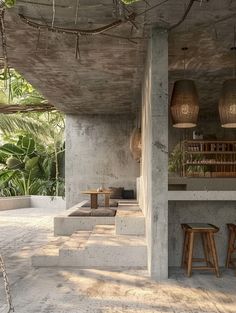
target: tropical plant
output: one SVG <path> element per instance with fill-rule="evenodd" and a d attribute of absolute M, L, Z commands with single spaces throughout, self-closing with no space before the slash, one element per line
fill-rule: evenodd
<path fill-rule="evenodd" d="M 10 8 L 14 6 L 16 2 L 16 0 L 0 0 L 0 7 L 2 8 L 7 7 L 5 8 Z"/>
<path fill-rule="evenodd" d="M 64 172 L 63 174 L 65 149 L 64 140 L 64 118 L 62 114 L 58 112 L 42 113 L 26 115 L 21 114 L 11 115 L 3 115 L 3 122 L 0 118 L 0 130 L 2 133 L 2 141 L 6 143 L 0 147 L 0 180 L 1 196 L 29 194 L 54 195 L 64 195 Z"/>
<path fill-rule="evenodd" d="M 8 68 L 6 72 L 3 68 L 0 72 L 0 104 L 20 104 L 24 105 L 31 104 L 40 104 L 46 102 L 42 95 L 16 71 L 12 68 Z"/>
<path fill-rule="evenodd" d="M 169 162 L 168 166 L 169 172 L 171 172 L 180 173 L 182 168 L 182 160 L 183 156 L 181 146 L 181 142 L 176 145 L 171 153 L 169 158 Z"/>
<path fill-rule="evenodd" d="M 55 158 L 54 154 L 50 154 L 37 145 L 32 137 L 28 136 L 20 136 L 16 144 L 11 143 L 7 143 L 1 146 L 0 147 L 0 163 L 2 164 L 2 168 L 0 172 L 0 181 L 1 195 L 28 195 L 32 194 L 51 195 L 59 195 L 63 191 L 59 188 L 64 179 L 58 174 L 57 181 L 55 175 Z"/>

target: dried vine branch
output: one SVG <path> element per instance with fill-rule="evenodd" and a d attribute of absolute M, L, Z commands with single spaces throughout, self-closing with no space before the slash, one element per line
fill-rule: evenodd
<path fill-rule="evenodd" d="M 7 49 L 7 45 L 5 29 L 4 17 L 5 11 L 4 9 L 0 9 L 0 31 L 1 35 L 2 47 L 4 63 L 4 72 L 6 73 L 8 69 L 8 62 Z"/>
<path fill-rule="evenodd" d="M 10 291 L 10 287 L 7 273 L 6 272 L 5 265 L 2 257 L 0 253 L 0 269 L 3 275 L 4 284 L 5 288 L 6 296 L 8 305 L 8 309 L 7 313 L 14 312 L 14 308 L 12 304 L 12 299 Z"/>
<path fill-rule="evenodd" d="M 117 27 L 123 24 L 134 21 L 137 14 L 133 13 L 123 20 L 120 19 L 114 22 L 104 26 L 98 28 L 92 29 L 76 29 L 66 28 L 55 26 L 54 27 L 47 25 L 42 24 L 32 21 L 24 16 L 23 14 L 19 14 L 20 17 L 23 22 L 28 25 L 37 29 L 46 29 L 53 32 L 68 34 L 73 34 L 79 36 L 96 35 L 101 34 L 107 31 Z"/>
<path fill-rule="evenodd" d="M 51 111 L 56 110 L 54 106 L 50 104 L 46 103 L 41 103 L 43 104 L 36 104 L 38 105 L 33 104 L 29 105 L 22 105 L 18 104 L 10 105 L 1 105 L 0 103 L 0 113 L 7 114 L 20 113 L 39 112 Z"/>

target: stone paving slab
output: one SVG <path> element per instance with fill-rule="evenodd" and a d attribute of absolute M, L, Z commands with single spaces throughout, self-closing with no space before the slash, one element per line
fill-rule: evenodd
<path fill-rule="evenodd" d="M 206 273 L 202 274 L 194 274 L 192 278 L 186 278 L 180 270 L 174 270 L 169 281 L 162 283 L 155 283 L 148 279 L 146 271 L 135 271 L 119 272 L 95 270 L 78 270 L 74 268 L 31 268 L 30 258 L 37 248 L 52 238 L 53 216 L 59 213 L 54 211 L 49 212 L 42 209 L 22 209 L 10 211 L 0 212 L 0 250 L 4 257 L 9 275 L 14 304 L 16 313 L 151 313 L 236 313 L 236 278 L 231 270 L 224 272 L 221 278 L 217 279 L 214 275 Z M 3 285 L 0 276 L 0 313 L 7 313 Z"/>

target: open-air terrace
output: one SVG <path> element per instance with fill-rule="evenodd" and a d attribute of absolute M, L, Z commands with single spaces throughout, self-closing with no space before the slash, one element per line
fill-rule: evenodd
<path fill-rule="evenodd" d="M 184 313 L 236 313 L 236 102 L 236 0 L 29 0 L 0 0 L 0 313 L 32 313 L 41 312 L 82 313 L 151 312 Z"/>
<path fill-rule="evenodd" d="M 81 269 L 64 267 L 56 268 L 32 268 L 30 258 L 40 246 L 52 239 L 53 215 L 62 213 L 62 209 L 53 209 L 28 208 L 18 210 L 0 211 L 0 220 L 1 252 L 4 256 L 11 284 L 12 297 L 16 313 L 46 312 L 73 313 L 77 312 L 82 313 L 88 312 L 93 313 L 118 313 L 122 312 L 129 313 L 133 312 L 144 313 L 220 313 L 235 313 L 236 293 L 235 279 L 232 270 L 225 271 L 220 279 L 209 273 L 201 274 L 195 273 L 192 278 L 187 278 L 180 269 L 172 269 L 170 277 L 166 282 L 158 283 L 151 280 L 145 270 L 140 271 L 134 270 L 116 271 L 97 269 Z M 7 306 L 4 296 L 4 290 L 2 282 L 0 286 L 1 301 L 0 312 L 3 313 L 7 312 Z"/>

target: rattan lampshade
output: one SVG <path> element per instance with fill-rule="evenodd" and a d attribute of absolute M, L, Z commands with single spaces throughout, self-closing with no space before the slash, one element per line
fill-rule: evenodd
<path fill-rule="evenodd" d="M 140 162 L 141 157 L 142 153 L 141 140 L 141 128 L 136 127 L 133 131 L 130 138 L 130 148 L 133 159 L 137 161 L 138 162 Z"/>
<path fill-rule="evenodd" d="M 197 90 L 194 81 L 192 80 L 183 79 L 175 82 L 172 95 L 170 108 L 171 110 L 172 119 L 173 123 L 173 127 L 180 128 L 191 128 L 196 126 L 198 117 L 199 109 L 199 104 Z"/>
<path fill-rule="evenodd" d="M 236 78 L 232 79 L 230 79 L 225 81 L 223 84 L 221 96 L 219 102 L 219 112 L 221 124 L 222 127 L 227 128 L 236 128 Z"/>

